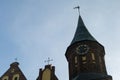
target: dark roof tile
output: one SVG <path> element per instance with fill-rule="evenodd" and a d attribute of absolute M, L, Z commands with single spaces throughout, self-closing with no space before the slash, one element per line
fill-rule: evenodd
<path fill-rule="evenodd" d="M 73 39 L 71 43 L 72 44 L 73 44 L 80 41 L 87 40 L 96 41 L 96 40 L 89 32 L 85 26 L 83 21 L 81 17 L 82 16 L 79 16 L 77 28 Z"/>

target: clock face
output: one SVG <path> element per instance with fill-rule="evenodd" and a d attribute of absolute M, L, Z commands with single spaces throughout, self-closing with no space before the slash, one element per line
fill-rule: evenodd
<path fill-rule="evenodd" d="M 76 49 L 76 53 L 80 54 L 81 55 L 86 54 L 89 50 L 89 46 L 85 44 L 83 45 L 79 45 Z"/>

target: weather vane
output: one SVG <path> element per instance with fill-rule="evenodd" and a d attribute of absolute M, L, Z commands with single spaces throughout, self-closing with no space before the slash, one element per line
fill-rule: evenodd
<path fill-rule="evenodd" d="M 74 9 L 78 9 L 78 12 L 80 16 L 80 7 L 78 6 L 73 8 Z"/>
<path fill-rule="evenodd" d="M 44 61 L 48 63 L 48 66 L 50 62 L 54 60 L 52 58 L 51 60 L 48 56 L 48 59 Z"/>

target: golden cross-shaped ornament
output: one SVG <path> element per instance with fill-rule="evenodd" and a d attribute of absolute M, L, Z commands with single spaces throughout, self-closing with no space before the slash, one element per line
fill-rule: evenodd
<path fill-rule="evenodd" d="M 51 60 L 48 56 L 48 59 L 44 61 L 48 63 L 48 66 L 50 62 L 54 60 L 52 58 Z"/>
<path fill-rule="evenodd" d="M 80 16 L 80 7 L 78 6 L 76 7 L 74 7 L 74 9 L 78 9 L 79 14 Z"/>

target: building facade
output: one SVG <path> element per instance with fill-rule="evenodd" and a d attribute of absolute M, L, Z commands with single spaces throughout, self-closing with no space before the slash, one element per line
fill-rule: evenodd
<path fill-rule="evenodd" d="M 69 80 L 112 80 L 112 78 L 111 76 L 107 74 L 105 63 L 105 62 L 104 58 L 105 54 L 104 46 L 97 41 L 89 32 L 84 24 L 84 23 L 80 15 L 79 16 L 78 23 L 76 31 L 73 39 L 71 43 L 68 47 L 65 54 L 66 58 L 68 62 L 69 74 Z M 9 69 L 0 77 L 0 80 L 27 80 L 26 78 L 19 67 L 19 63 L 17 62 L 15 62 L 11 64 Z M 39 72 L 39 74 L 36 80 L 58 80 L 58 79 L 55 74 L 55 67 L 49 64 L 44 66 L 46 67 L 43 69 L 41 68 Z"/>
<path fill-rule="evenodd" d="M 17 62 L 13 62 L 15 63 L 10 64 L 10 68 L 1 76 L 0 80 L 27 80 L 25 76 L 19 67 L 19 63 Z"/>

